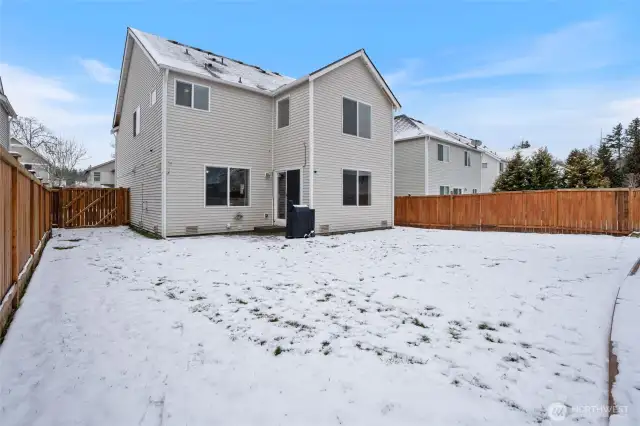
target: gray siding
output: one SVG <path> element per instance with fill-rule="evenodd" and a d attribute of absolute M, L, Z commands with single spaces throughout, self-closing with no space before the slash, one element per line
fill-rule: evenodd
<path fill-rule="evenodd" d="M 298 168 L 303 169 L 303 188 L 302 203 L 307 204 L 309 203 L 309 126 L 309 84 L 306 83 L 283 94 L 274 100 L 275 102 L 288 96 L 290 105 L 290 123 L 288 127 L 277 129 L 276 122 L 276 117 L 274 113 L 274 166 L 275 170 L 284 170 Z M 274 103 L 274 112 L 276 107 Z"/>
<path fill-rule="evenodd" d="M 489 155 L 483 154 L 482 157 L 482 161 L 487 163 L 487 168 L 481 168 L 482 178 L 482 185 L 481 192 L 487 193 L 492 191 L 493 186 L 496 180 L 499 175 L 499 161 Z"/>
<path fill-rule="evenodd" d="M 428 195 L 438 195 L 440 186 L 449 186 L 452 192 L 454 188 L 467 189 L 466 193 L 472 193 L 472 189 L 481 190 L 480 179 L 481 157 L 479 151 L 462 147 L 454 144 L 450 144 L 434 139 L 428 140 Z M 437 146 L 439 143 L 450 146 L 450 162 L 442 162 L 438 161 L 438 150 Z M 471 167 L 464 167 L 464 152 L 467 151 L 471 153 Z"/>
<path fill-rule="evenodd" d="M 115 164 L 111 162 L 102 166 L 91 169 L 87 175 L 87 184 L 92 187 L 113 186 L 115 185 L 115 178 L 114 174 Z M 94 172 L 100 172 L 100 180 L 95 182 L 94 178 Z"/>
<path fill-rule="evenodd" d="M 418 138 L 395 143 L 395 196 L 412 195 L 425 195 L 425 175 L 426 171 L 425 166 L 425 138 Z"/>
<path fill-rule="evenodd" d="M 388 226 L 392 226 L 393 183 L 392 168 L 393 149 L 392 124 L 393 114 L 392 105 L 361 59 L 356 59 L 316 79 L 314 83 L 314 169 L 314 206 L 316 210 L 316 232 L 322 232 L 323 225 L 329 225 L 329 232 L 355 230 L 381 227 L 381 221 L 386 221 Z M 367 103 L 372 106 L 372 139 L 365 139 L 342 134 L 342 100 L 343 96 Z M 370 171 L 372 176 L 372 205 L 359 207 L 353 206 L 343 206 L 342 181 L 342 169 L 354 169 Z"/>
<path fill-rule="evenodd" d="M 266 178 L 266 174 L 272 171 L 273 98 L 241 89 L 196 78 L 169 73 L 167 115 L 167 236 L 186 235 L 186 227 L 198 226 L 198 233 L 210 233 L 252 230 L 255 226 L 272 225 L 272 178 Z M 205 165 L 250 168 L 250 206 L 244 207 L 211 206 L 205 207 Z M 175 77 L 179 79 L 210 87 L 210 112 L 197 110 L 174 105 Z M 234 219 L 239 212 L 243 219 Z"/>
<path fill-rule="evenodd" d="M 4 108 L 0 106 L 0 143 L 5 149 L 9 150 L 10 131 L 9 126 L 9 117 L 7 113 Z"/>
<path fill-rule="evenodd" d="M 162 147 L 162 72 L 155 69 L 138 45 L 134 44 L 128 77 L 125 89 L 120 124 L 116 139 L 116 186 L 130 188 L 131 210 L 131 224 L 151 232 L 161 233 L 162 209 L 162 176 L 161 171 Z M 133 137 L 133 112 L 140 105 L 140 120 L 141 130 L 139 135 Z M 155 88 L 157 95 L 157 101 L 152 107 L 150 103 L 151 93 Z"/>

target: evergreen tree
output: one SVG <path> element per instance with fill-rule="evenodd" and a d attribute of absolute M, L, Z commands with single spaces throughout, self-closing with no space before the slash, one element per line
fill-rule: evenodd
<path fill-rule="evenodd" d="M 535 152 L 529 161 L 530 176 L 529 181 L 529 188 L 537 190 L 557 188 L 560 180 L 558 170 L 554 164 L 554 160 L 552 156 L 546 148 L 541 148 Z"/>
<path fill-rule="evenodd" d="M 623 134 L 623 127 L 621 123 L 619 123 L 612 129 L 612 133 L 606 136 L 605 139 L 607 146 L 616 153 L 616 160 L 620 163 L 630 145 L 626 139 Z"/>
<path fill-rule="evenodd" d="M 527 140 L 522 140 L 521 142 L 514 145 L 513 145 L 511 149 L 514 150 L 530 148 L 531 146 L 530 142 Z"/>
<path fill-rule="evenodd" d="M 520 152 L 516 152 L 515 156 L 507 163 L 505 171 L 496 179 L 493 190 L 494 192 L 505 191 L 517 191 L 529 189 L 529 178 L 530 174 L 529 165 Z"/>
<path fill-rule="evenodd" d="M 632 184 L 632 186 L 637 186 L 640 181 L 640 118 L 635 118 L 629 125 L 625 133 L 625 138 L 630 145 L 630 149 L 625 159 L 625 172 L 629 175 L 631 175 L 629 180 Z"/>
<path fill-rule="evenodd" d="M 623 171 L 619 168 L 615 159 L 614 158 L 610 148 L 604 140 L 600 145 L 597 152 L 597 158 L 599 163 L 602 168 L 604 178 L 608 180 L 609 186 L 615 188 L 623 186 L 624 176 Z"/>
<path fill-rule="evenodd" d="M 609 182 L 604 178 L 602 168 L 598 160 L 590 158 L 588 154 L 585 150 L 573 149 L 569 155 L 566 162 L 564 176 L 564 185 L 568 188 L 592 188 L 605 187 Z"/>

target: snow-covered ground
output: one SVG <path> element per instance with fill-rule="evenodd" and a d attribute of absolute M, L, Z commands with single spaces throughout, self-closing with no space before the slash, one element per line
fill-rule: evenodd
<path fill-rule="evenodd" d="M 461 232 L 398 228 L 393 230 L 300 240 L 238 235 L 151 241 L 124 228 L 54 231 L 0 352 L 0 417 L 2 425 L 304 425 L 387 425 L 391 424 L 476 425 L 556 424 L 546 411 L 552 402 L 568 405 L 570 424 L 603 424 L 603 413 L 579 409 L 607 402 L 607 344 L 612 305 L 619 285 L 640 254 L 640 240 L 602 236 Z"/>

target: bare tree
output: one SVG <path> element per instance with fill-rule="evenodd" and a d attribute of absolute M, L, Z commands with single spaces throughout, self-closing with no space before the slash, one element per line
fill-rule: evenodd
<path fill-rule="evenodd" d="M 73 139 L 66 139 L 57 137 L 53 137 L 52 141 L 44 146 L 44 154 L 50 163 L 50 172 L 52 180 L 55 186 L 59 186 L 66 177 L 71 174 L 81 160 L 85 159 L 87 154 L 86 148 L 82 144 L 77 142 Z"/>
<path fill-rule="evenodd" d="M 11 121 L 11 136 L 24 143 L 31 148 L 40 152 L 44 152 L 47 145 L 51 144 L 55 138 L 52 132 L 43 124 L 33 117 L 18 117 Z"/>

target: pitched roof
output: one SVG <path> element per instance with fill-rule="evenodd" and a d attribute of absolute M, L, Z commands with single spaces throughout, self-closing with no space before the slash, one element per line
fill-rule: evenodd
<path fill-rule="evenodd" d="M 35 155 L 39 158 L 45 163 L 49 163 L 45 157 L 41 154 L 26 144 L 14 137 L 10 137 L 10 148 L 12 144 L 13 145 L 17 147 L 23 148 L 29 151 Z"/>
<path fill-rule="evenodd" d="M 403 114 L 395 117 L 394 122 L 394 140 L 398 141 L 420 137 L 428 136 L 436 139 L 456 145 L 461 145 L 469 148 L 476 149 L 476 147 L 468 143 L 463 142 L 448 135 L 445 131 L 435 127 L 426 125 L 421 121 Z"/>
<path fill-rule="evenodd" d="M 107 165 L 110 163 L 114 163 L 114 167 L 115 165 L 115 159 L 112 159 L 94 166 L 92 166 L 88 167 L 85 171 L 85 174 L 92 170 L 96 169 L 103 166 Z"/>
<path fill-rule="evenodd" d="M 5 95 L 1 77 L 0 78 L 0 105 L 7 111 L 8 115 L 12 117 L 16 117 L 18 115 L 17 114 L 13 108 L 6 95 Z"/>
<path fill-rule="evenodd" d="M 124 91 L 132 47 L 129 42 L 129 36 L 138 43 L 157 68 L 163 68 L 198 77 L 227 84 L 271 96 L 275 96 L 306 81 L 314 79 L 356 58 L 361 58 L 365 63 L 382 89 L 396 108 L 400 108 L 400 104 L 382 76 L 363 49 L 354 52 L 304 76 L 297 79 L 272 71 L 202 49 L 164 38 L 132 28 L 128 28 L 120 80 L 113 123 L 114 127 L 118 125 L 121 101 Z"/>
<path fill-rule="evenodd" d="M 485 145 L 479 145 L 478 149 L 488 155 L 499 161 L 504 161 L 504 157 L 500 156 L 499 153 L 492 151 Z M 472 144 L 474 140 L 468 137 L 455 132 L 445 131 L 448 135 L 454 138 L 462 141 L 466 143 Z"/>

